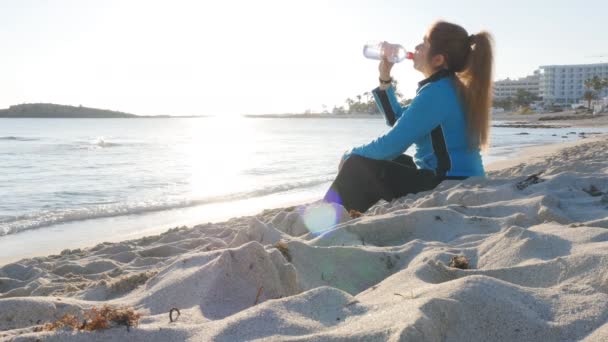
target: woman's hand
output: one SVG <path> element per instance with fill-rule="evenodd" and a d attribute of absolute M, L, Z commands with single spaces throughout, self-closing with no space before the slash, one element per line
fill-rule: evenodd
<path fill-rule="evenodd" d="M 380 79 L 387 80 L 391 79 L 390 73 L 394 63 L 392 63 L 385 58 L 383 58 L 380 63 L 379 66 Z"/>

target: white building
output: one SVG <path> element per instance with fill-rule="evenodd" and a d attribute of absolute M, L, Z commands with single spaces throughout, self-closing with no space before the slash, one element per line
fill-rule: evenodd
<path fill-rule="evenodd" d="M 540 72 L 539 95 L 543 98 L 543 102 L 547 104 L 556 104 L 560 105 L 578 103 L 583 97 L 584 92 L 587 91 L 584 85 L 585 80 L 593 78 L 595 76 L 602 78 L 608 78 L 608 63 L 602 63 L 598 64 L 568 65 L 554 65 L 540 66 Z M 608 89 L 605 88 L 598 96 L 598 98 L 608 96 Z"/>
<path fill-rule="evenodd" d="M 494 99 L 500 100 L 505 99 L 510 97 L 515 98 L 518 89 L 525 90 L 537 96 L 540 96 L 540 73 L 538 70 L 533 73 L 535 74 L 521 78 L 517 79 L 513 79 L 508 78 L 504 80 L 501 80 L 494 82 L 493 93 L 494 91 Z"/>

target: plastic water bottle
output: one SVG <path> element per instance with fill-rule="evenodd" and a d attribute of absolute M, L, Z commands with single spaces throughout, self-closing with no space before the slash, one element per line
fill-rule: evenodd
<path fill-rule="evenodd" d="M 363 53 L 366 58 L 380 60 L 386 57 L 388 61 L 394 63 L 398 63 L 406 59 L 413 59 L 414 53 L 406 51 L 404 47 L 398 44 L 392 44 L 385 42 L 372 42 L 365 45 L 363 49 Z"/>

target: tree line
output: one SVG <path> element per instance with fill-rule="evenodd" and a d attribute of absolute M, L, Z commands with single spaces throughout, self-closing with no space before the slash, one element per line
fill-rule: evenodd
<path fill-rule="evenodd" d="M 371 92 L 363 92 L 365 93 L 354 96 L 354 98 L 348 97 L 342 106 L 334 106 L 331 113 L 339 115 L 342 114 L 381 114 Z M 405 99 L 402 93 L 398 89 L 398 82 L 393 79 L 392 85 L 395 90 L 395 94 L 399 102 L 403 106 L 408 105 L 411 101 L 411 99 Z"/>
<path fill-rule="evenodd" d="M 331 113 L 339 115 L 342 114 L 380 114 L 378 107 L 371 92 L 363 92 L 365 93 L 347 98 L 342 106 L 334 106 Z M 518 89 L 514 96 L 503 99 L 495 99 L 493 102 L 493 107 L 497 107 L 509 111 L 521 108 L 529 107 L 533 102 L 541 100 L 540 97 L 524 89 Z M 583 99 L 588 102 L 588 107 L 591 108 L 591 101 L 597 99 L 604 88 L 608 88 L 608 78 L 601 78 L 595 75 L 593 78 L 585 80 L 584 83 L 586 90 L 583 94 Z M 398 89 L 398 82 L 393 79 L 393 85 L 397 99 L 402 106 L 408 105 L 413 100 L 404 98 L 403 94 Z M 326 106 L 324 105 L 324 112 L 329 113 Z"/>
<path fill-rule="evenodd" d="M 510 111 L 518 108 L 527 107 L 535 101 L 540 100 L 540 97 L 526 90 L 522 89 L 518 89 L 514 97 L 508 97 L 504 99 L 493 99 L 493 107 L 502 108 L 507 111 Z"/>

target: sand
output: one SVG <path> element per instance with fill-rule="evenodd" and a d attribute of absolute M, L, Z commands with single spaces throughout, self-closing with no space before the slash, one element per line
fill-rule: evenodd
<path fill-rule="evenodd" d="M 573 110 L 568 110 L 563 112 L 549 113 L 519 114 L 511 112 L 497 113 L 492 115 L 492 120 L 505 121 L 505 124 L 519 123 L 528 126 L 540 125 L 558 127 L 608 127 L 608 113 L 601 113 L 594 115 L 584 113 Z"/>
<path fill-rule="evenodd" d="M 0 267 L 0 341 L 242 341 L 246 340 L 317 341 L 607 341 L 608 333 L 608 136 L 598 136 L 564 144 L 526 150 L 522 157 L 490 166 L 488 177 L 444 182 L 435 190 L 376 204 L 361 217 L 352 219 L 342 208 L 317 202 L 295 207 L 263 211 L 260 215 L 235 218 L 226 222 L 176 228 L 156 236 L 65 251 L 60 254 L 23 260 Z M 83 319 L 83 310 L 104 304 L 133 307 L 143 315 L 137 327 L 118 326 L 95 332 L 66 330 L 35 332 L 35 328 L 69 313 Z M 465 257 L 469 268 L 450 267 L 453 257 Z M 169 310 L 179 308 L 180 318 L 170 323 Z"/>

